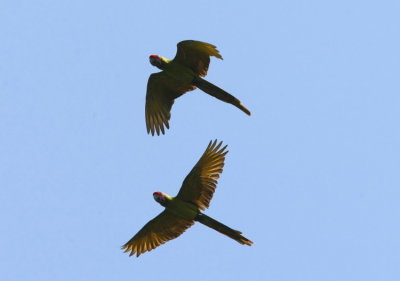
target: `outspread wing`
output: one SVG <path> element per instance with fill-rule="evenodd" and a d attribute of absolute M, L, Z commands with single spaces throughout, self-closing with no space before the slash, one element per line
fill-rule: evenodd
<path fill-rule="evenodd" d="M 195 87 L 191 85 L 182 85 L 169 78 L 166 72 L 163 71 L 150 75 L 147 86 L 145 113 L 147 132 L 148 133 L 160 135 L 160 131 L 163 135 L 165 132 L 165 127 L 169 129 L 170 112 L 175 99 L 186 92 L 194 89 Z"/>
<path fill-rule="evenodd" d="M 196 205 L 202 210 L 208 208 L 216 187 L 219 176 L 223 171 L 225 156 L 229 151 L 225 151 L 227 146 L 222 147 L 222 141 L 217 144 L 217 140 L 210 142 L 206 150 L 200 159 L 188 175 L 187 175 L 177 196 L 181 200 L 194 203 Z"/>
<path fill-rule="evenodd" d="M 202 77 L 206 76 L 208 69 L 210 61 L 210 56 L 213 56 L 222 59 L 222 57 L 219 52 L 214 45 L 207 43 L 199 41 L 191 40 L 187 40 L 177 43 L 177 53 L 174 59 L 174 61 L 186 66 L 193 70 L 195 74 L 196 74 Z"/>
<path fill-rule="evenodd" d="M 136 253 L 137 257 L 146 252 L 152 250 L 168 241 L 178 237 L 180 235 L 187 229 L 194 224 L 194 221 L 186 220 L 178 217 L 166 210 L 165 210 L 159 214 L 159 215 L 149 222 L 133 237 L 121 248 L 126 250 L 124 252 L 130 252 L 130 257 Z"/>

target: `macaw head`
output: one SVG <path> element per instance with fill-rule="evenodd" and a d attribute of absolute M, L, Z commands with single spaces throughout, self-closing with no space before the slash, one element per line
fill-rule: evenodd
<path fill-rule="evenodd" d="M 160 56 L 156 55 L 150 55 L 149 59 L 151 64 L 156 67 L 160 69 L 163 69 L 163 67 L 167 61 L 166 59 Z"/>
<path fill-rule="evenodd" d="M 163 206 L 165 205 L 167 198 L 167 197 L 164 193 L 160 192 L 154 192 L 153 195 L 154 200 Z"/>

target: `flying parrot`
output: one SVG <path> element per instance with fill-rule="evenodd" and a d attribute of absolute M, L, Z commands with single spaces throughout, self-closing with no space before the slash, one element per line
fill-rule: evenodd
<path fill-rule="evenodd" d="M 225 102 L 232 104 L 249 115 L 252 113 L 245 107 L 241 103 L 238 99 L 225 91 L 202 78 L 206 76 L 210 61 L 210 55 L 222 60 L 222 57 L 214 45 L 203 42 L 191 40 L 178 42 L 176 55 L 173 60 L 169 60 L 163 57 L 156 55 L 151 55 L 149 58 L 152 65 L 163 71 L 151 74 L 148 81 L 147 87 L 145 113 L 146 121 L 147 133 L 160 135 L 160 132 L 165 133 L 165 128 L 169 129 L 170 112 L 175 99 L 187 92 L 198 88 L 210 95 Z"/>
<path fill-rule="evenodd" d="M 146 252 L 152 250 L 168 241 L 176 238 L 197 221 L 233 239 L 242 244 L 251 246 L 253 242 L 241 235 L 240 231 L 232 229 L 225 225 L 202 213 L 201 210 L 208 208 L 217 184 L 217 180 L 222 172 L 224 164 L 225 156 L 229 151 L 225 151 L 227 145 L 221 148 L 222 142 L 217 143 L 216 139 L 214 142 L 210 142 L 206 150 L 192 170 L 186 177 L 179 192 L 176 197 L 173 197 L 161 192 L 154 192 L 153 196 L 156 201 L 166 209 L 149 222 L 121 248 L 130 253 L 130 257 L 136 253 L 137 257 Z"/>

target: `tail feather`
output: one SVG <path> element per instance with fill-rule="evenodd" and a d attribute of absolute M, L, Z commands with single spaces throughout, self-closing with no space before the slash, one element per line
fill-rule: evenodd
<path fill-rule="evenodd" d="M 250 246 L 254 243 L 252 241 L 241 235 L 241 232 L 230 228 L 227 226 L 204 214 L 200 213 L 195 219 L 197 221 L 231 238 L 235 240 L 241 244 Z"/>
<path fill-rule="evenodd" d="M 251 115 L 251 113 L 246 107 L 241 104 L 240 100 L 213 84 L 199 77 L 195 77 L 192 84 L 208 94 L 218 99 L 231 104 L 235 106 L 244 112 L 249 115 Z"/>

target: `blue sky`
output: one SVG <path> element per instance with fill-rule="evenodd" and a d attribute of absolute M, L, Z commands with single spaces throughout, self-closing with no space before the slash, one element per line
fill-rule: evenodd
<path fill-rule="evenodd" d="M 120 1 L 38 1 L 2 0 L 0 4 L 0 242 L 0 274 L 2 280 L 212 280 L 332 280 L 400 280 L 399 172 L 400 68 L 400 40 L 398 34 L 400 5 L 398 1 Z M 216 138 L 229 145 L 229 151 L 216 193 L 207 214 L 242 232 L 255 243 L 248 248 L 200 224 L 195 225 L 180 237 L 138 258 L 130 258 L 119 249 L 145 224 L 163 209 L 152 199 L 152 192 L 160 190 L 173 196 L 210 141 Z M 212 59 L 207 79 L 238 97 L 253 113 L 252 117 L 197 90 L 177 99 L 172 111 L 171 128 L 162 138 L 145 134 L 144 103 L 148 76 L 157 70 L 148 63 L 150 53 L 174 58 L 177 42 L 186 39 L 202 40 L 217 45 L 225 60 Z"/>

